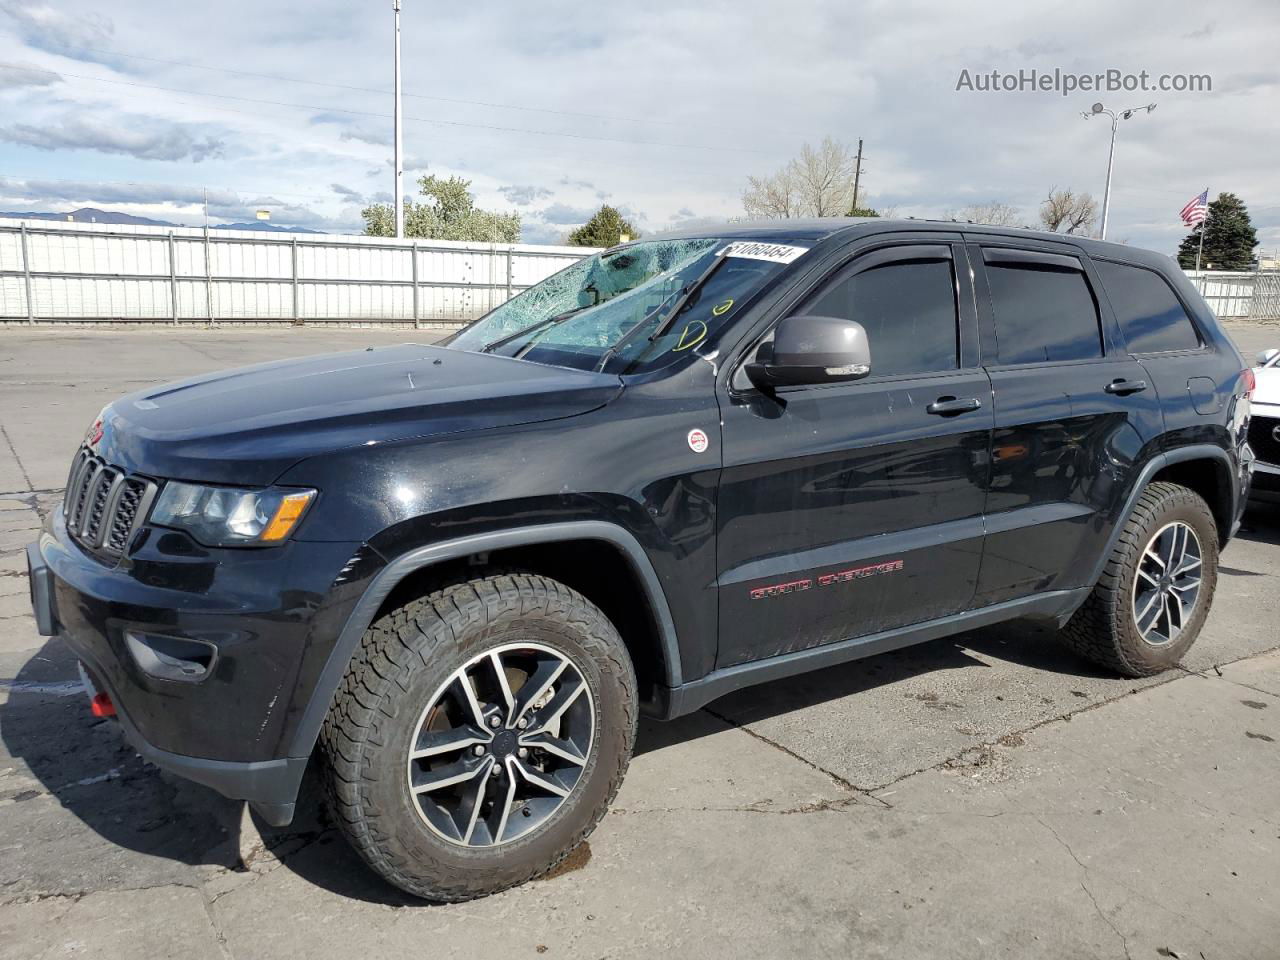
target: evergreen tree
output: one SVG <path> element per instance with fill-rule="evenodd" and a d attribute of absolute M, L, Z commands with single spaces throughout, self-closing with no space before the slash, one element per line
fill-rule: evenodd
<path fill-rule="evenodd" d="M 408 197 L 404 199 L 406 237 L 474 242 L 518 243 L 520 232 L 520 218 L 518 214 L 505 214 L 476 208 L 473 195 L 469 192 L 470 181 L 454 176 L 445 180 L 429 174 L 420 178 L 418 183 L 423 202 L 416 202 Z M 361 211 L 366 223 L 364 234 L 374 236 L 394 236 L 393 206 L 389 204 L 373 204 Z"/>
<path fill-rule="evenodd" d="M 880 215 L 877 211 L 868 207 L 853 206 L 846 215 L 852 217 L 879 217 Z"/>
<path fill-rule="evenodd" d="M 629 222 L 625 220 L 617 209 L 607 204 L 601 207 L 588 222 L 570 233 L 567 239 L 569 245 L 596 247 L 611 247 L 627 240 L 636 239 L 640 233 Z"/>
<path fill-rule="evenodd" d="M 1254 259 L 1253 251 L 1257 244 L 1256 232 L 1244 203 L 1233 193 L 1222 193 L 1208 205 L 1208 218 L 1182 240 L 1177 256 L 1179 267 L 1194 270 L 1200 245 L 1200 230 L 1204 231 L 1203 252 L 1200 259 L 1201 268 L 1226 271 L 1252 269 Z"/>

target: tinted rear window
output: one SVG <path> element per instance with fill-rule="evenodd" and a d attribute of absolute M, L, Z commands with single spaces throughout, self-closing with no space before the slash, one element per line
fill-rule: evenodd
<path fill-rule="evenodd" d="M 1096 304 L 1085 277 L 1081 271 L 1033 263 L 987 263 L 986 268 L 995 320 L 998 361 L 1003 364 L 1061 361 L 1101 357 L 1102 348 Z"/>
<path fill-rule="evenodd" d="M 1153 271 L 1137 267 L 1103 261 L 1096 261 L 1097 268 L 1131 353 L 1148 353 L 1199 348 L 1200 340 L 1192 322 L 1167 282 Z"/>

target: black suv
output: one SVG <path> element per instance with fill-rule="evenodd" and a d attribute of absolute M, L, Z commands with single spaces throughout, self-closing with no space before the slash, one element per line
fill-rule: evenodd
<path fill-rule="evenodd" d="M 63 637 L 82 661 L 96 712 L 117 714 L 130 741 L 154 764 L 249 802 L 269 824 L 287 824 L 313 753 L 349 839 L 377 872 L 405 890 L 430 899 L 462 900 L 518 884 L 558 864 L 602 818 L 627 768 L 639 713 L 675 718 L 733 690 L 1020 616 L 1053 622 L 1077 651 L 1128 677 L 1174 666 L 1199 634 L 1214 593 L 1219 552 L 1236 528 L 1249 488 L 1249 371 L 1199 296 L 1167 257 L 1069 236 L 936 222 L 824 219 L 727 226 L 630 243 L 584 259 L 506 303 L 439 346 L 408 345 L 265 364 L 139 392 L 108 405 L 75 454 L 64 502 L 28 554 L 40 631 Z"/>

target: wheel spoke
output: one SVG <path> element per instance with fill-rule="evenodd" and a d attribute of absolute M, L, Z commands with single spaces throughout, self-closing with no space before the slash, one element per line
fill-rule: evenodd
<path fill-rule="evenodd" d="M 576 678 L 563 684 L 548 703 L 541 709 L 537 711 L 537 726 L 530 733 L 542 733 L 553 729 L 563 714 L 578 698 L 585 691 L 585 683 Z"/>
<path fill-rule="evenodd" d="M 516 703 L 512 723 L 518 722 L 528 711 L 533 704 L 539 700 L 549 691 L 568 665 L 567 661 L 560 658 L 543 660 L 516 693 Z"/>
<path fill-rule="evenodd" d="M 517 783 L 510 761 L 506 765 L 506 782 L 507 786 L 505 794 L 501 800 L 495 803 L 494 810 L 497 815 L 497 824 L 490 826 L 491 842 L 497 844 L 503 841 L 510 814 L 515 802 L 515 796 Z"/>
<path fill-rule="evenodd" d="M 1185 558 L 1182 563 L 1174 572 L 1175 577 L 1182 575 L 1201 567 L 1201 559 L 1197 557 L 1193 557 L 1189 559 Z"/>
<path fill-rule="evenodd" d="M 557 739 L 540 731 L 533 734 L 521 737 L 519 742 L 523 746 L 535 748 L 579 766 L 585 766 L 586 759 L 572 741 Z"/>
<path fill-rule="evenodd" d="M 411 787 L 412 791 L 415 795 L 433 791 L 463 783 L 477 776 L 482 768 L 487 769 L 488 764 L 483 762 L 478 764 L 463 760 L 428 771 L 419 771 Z"/>
<path fill-rule="evenodd" d="M 1151 592 L 1142 609 L 1136 616 L 1137 625 L 1140 631 L 1145 635 L 1151 628 L 1158 618 L 1159 610 L 1158 603 L 1161 598 L 1160 591 L 1156 590 Z M 1153 612 L 1155 610 L 1156 616 L 1149 624 L 1143 625 L 1149 614 Z"/>
<path fill-rule="evenodd" d="M 474 685 L 465 667 L 457 672 L 454 683 L 462 693 L 462 701 L 465 708 L 471 715 L 473 723 L 482 728 L 486 727 L 484 713 L 479 703 Z"/>
<path fill-rule="evenodd" d="M 568 795 L 569 791 L 558 783 L 526 765 L 513 758 L 510 763 L 526 782 L 540 789 L 562 798 Z"/>
<path fill-rule="evenodd" d="M 465 792 L 463 809 L 466 801 L 470 800 L 470 809 L 465 826 L 459 825 L 463 843 L 470 845 L 481 811 L 490 777 L 489 772 L 493 762 L 492 758 L 487 758 L 488 762 L 480 775 Z"/>
<path fill-rule="evenodd" d="M 1161 570 L 1165 569 L 1166 565 L 1164 560 L 1156 550 L 1156 546 L 1154 543 L 1144 552 L 1144 557 L 1156 563 Z"/>
<path fill-rule="evenodd" d="M 1153 587 L 1158 587 L 1159 582 L 1159 578 L 1148 572 L 1140 566 L 1137 568 L 1137 575 L 1147 581 Z"/>
<path fill-rule="evenodd" d="M 498 686 L 503 698 L 505 709 L 505 714 L 509 722 L 515 720 L 512 716 L 515 706 L 515 698 L 510 686 L 502 663 L 501 655 L 495 651 L 489 654 L 490 663 L 496 676 Z"/>
<path fill-rule="evenodd" d="M 478 745 L 488 744 L 492 736 L 482 728 L 475 728 L 468 725 L 444 731 L 424 731 L 419 735 L 416 746 L 410 754 L 410 761 L 440 755 Z"/>

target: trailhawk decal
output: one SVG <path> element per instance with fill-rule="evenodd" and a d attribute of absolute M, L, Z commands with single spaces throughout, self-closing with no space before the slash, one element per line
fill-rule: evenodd
<path fill-rule="evenodd" d="M 716 254 L 720 256 L 754 259 L 789 264 L 808 251 L 808 248 L 789 245 L 749 241 L 730 243 Z"/>
<path fill-rule="evenodd" d="M 824 587 L 903 570 L 903 561 L 900 559 L 839 571 L 814 578 L 805 578 L 753 589 L 749 591 L 750 600 L 763 599 L 810 590 L 815 586 Z"/>

